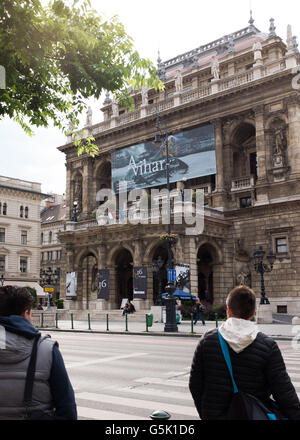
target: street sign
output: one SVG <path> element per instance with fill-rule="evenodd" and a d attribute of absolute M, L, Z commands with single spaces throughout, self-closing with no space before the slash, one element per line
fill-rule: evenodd
<path fill-rule="evenodd" d="M 176 280 L 176 270 L 168 270 L 168 281 L 170 281 L 175 282 Z"/>
<path fill-rule="evenodd" d="M 44 290 L 44 292 L 51 293 L 53 293 L 55 289 L 52 287 L 45 287 Z"/>

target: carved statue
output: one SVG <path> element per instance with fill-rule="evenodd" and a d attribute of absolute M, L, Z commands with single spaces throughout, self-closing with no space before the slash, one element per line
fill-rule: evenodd
<path fill-rule="evenodd" d="M 263 59 L 262 58 L 262 46 L 260 41 L 256 40 L 253 45 L 253 47 L 252 49 L 254 53 L 254 59 L 255 61 Z"/>
<path fill-rule="evenodd" d="M 183 82 L 182 75 L 180 70 L 177 70 L 175 78 L 175 84 L 176 92 L 178 92 L 182 91 L 183 87 Z"/>
<path fill-rule="evenodd" d="M 220 75 L 219 62 L 216 56 L 215 55 L 212 59 L 211 68 L 211 72 L 215 80 L 216 79 L 220 79 Z"/>
<path fill-rule="evenodd" d="M 142 99 L 142 105 L 144 106 L 148 105 L 148 88 L 145 86 L 143 86 L 141 91 Z"/>
<path fill-rule="evenodd" d="M 277 154 L 281 154 L 283 153 L 285 137 L 284 138 L 283 130 L 280 128 L 276 128 L 275 131 L 275 148 L 274 153 Z"/>
<path fill-rule="evenodd" d="M 92 124 L 92 109 L 89 105 L 86 115 L 86 126 L 91 126 Z"/>
<path fill-rule="evenodd" d="M 247 285 L 245 286 L 251 287 L 251 272 L 249 268 L 248 264 L 243 264 L 237 272 L 236 279 L 236 284 L 239 285 Z"/>
<path fill-rule="evenodd" d="M 119 115 L 119 107 L 117 102 L 114 98 L 112 101 L 112 113 L 114 117 L 120 116 Z"/>

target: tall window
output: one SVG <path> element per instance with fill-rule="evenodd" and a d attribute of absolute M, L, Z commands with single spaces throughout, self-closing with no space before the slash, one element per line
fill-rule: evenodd
<path fill-rule="evenodd" d="M 48 261 L 51 261 L 52 259 L 52 255 L 53 257 L 52 251 L 48 251 L 47 253 L 47 257 Z"/>
<path fill-rule="evenodd" d="M 2 210 L 3 215 L 7 215 L 7 203 L 4 203 L 3 206 L 3 212 Z"/>
<path fill-rule="evenodd" d="M 20 257 L 20 272 L 23 273 L 27 273 L 28 271 L 28 258 L 26 257 Z"/>
<path fill-rule="evenodd" d="M 20 206 L 20 217 L 22 218 L 24 215 L 24 207 L 22 206 Z"/>
<path fill-rule="evenodd" d="M 50 231 L 49 234 L 49 243 L 53 242 L 52 241 L 52 231 Z"/>
<path fill-rule="evenodd" d="M 5 228 L 0 228 L 0 242 L 4 243 L 5 241 Z"/>
<path fill-rule="evenodd" d="M 28 207 L 25 207 L 25 218 L 29 218 L 28 217 L 29 210 Z"/>
<path fill-rule="evenodd" d="M 23 231 L 25 230 L 21 231 L 21 244 L 23 245 L 27 245 L 27 231 Z"/>
<path fill-rule="evenodd" d="M 61 250 L 57 250 L 57 260 L 61 260 L 62 251 Z"/>
<path fill-rule="evenodd" d="M 287 253 L 287 238 L 285 237 L 281 237 L 283 238 L 276 238 L 276 253 Z"/>
<path fill-rule="evenodd" d="M 5 255 L 0 255 L 0 272 L 4 272 L 5 270 Z"/>
<path fill-rule="evenodd" d="M 41 244 L 43 244 L 44 239 L 44 235 L 42 232 L 41 234 Z"/>

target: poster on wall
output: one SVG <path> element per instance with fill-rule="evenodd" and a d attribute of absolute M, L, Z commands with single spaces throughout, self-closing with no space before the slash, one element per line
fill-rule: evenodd
<path fill-rule="evenodd" d="M 177 289 L 182 290 L 188 293 L 192 293 L 190 291 L 190 265 L 186 264 L 178 264 L 175 266 L 176 272 L 176 283 Z"/>
<path fill-rule="evenodd" d="M 133 291 L 134 289 L 133 295 L 134 299 L 146 299 L 147 297 L 147 268 L 145 267 L 134 267 L 133 272 Z"/>
<path fill-rule="evenodd" d="M 135 189 L 141 189 L 158 186 L 166 184 L 166 148 L 164 143 L 157 147 L 151 140 L 146 142 L 120 149 L 111 153 L 112 175 L 112 189 L 117 194 L 126 188 L 128 192 Z M 168 142 L 169 158 L 170 166 L 169 171 L 171 183 L 179 181 L 184 178 L 189 179 L 216 174 L 215 137 L 213 124 L 208 124 L 168 136 Z"/>
<path fill-rule="evenodd" d="M 98 282 L 99 280 L 98 289 L 98 293 L 97 297 L 98 299 L 102 299 L 109 300 L 109 270 L 107 269 L 100 269 L 98 272 Z"/>
<path fill-rule="evenodd" d="M 66 299 L 76 299 L 77 297 L 77 272 L 68 272 L 66 275 Z"/>

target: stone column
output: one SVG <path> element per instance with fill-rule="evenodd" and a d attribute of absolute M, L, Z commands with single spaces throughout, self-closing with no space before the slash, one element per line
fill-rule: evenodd
<path fill-rule="evenodd" d="M 93 192 L 92 189 L 92 176 L 93 178 L 92 169 L 92 158 L 85 158 L 83 161 L 83 169 L 82 190 L 82 218 L 86 218 L 89 216 L 90 212 L 91 203 L 92 201 L 90 199 Z"/>
<path fill-rule="evenodd" d="M 267 177 L 266 170 L 266 151 L 265 144 L 266 146 L 265 130 L 264 111 L 264 107 L 265 106 L 261 105 L 254 108 L 255 115 L 256 135 L 256 141 L 257 163 L 257 169 L 258 179 L 257 183 L 259 184 L 265 182 Z"/>
<path fill-rule="evenodd" d="M 107 249 L 106 245 L 102 244 L 101 243 L 98 247 L 98 270 L 102 269 L 106 269 L 106 263 Z M 110 300 L 102 299 L 98 299 L 97 297 L 97 301 L 96 308 L 98 310 L 108 310 L 109 308 L 109 304 Z M 111 288 L 111 274 L 108 275 L 110 275 L 109 282 L 110 290 Z"/>
<path fill-rule="evenodd" d="M 219 191 L 224 191 L 224 177 L 223 154 L 223 144 L 222 127 L 222 123 L 221 119 L 217 119 L 213 121 L 215 128 L 215 137 L 216 159 L 216 191 L 221 192 Z"/>
<path fill-rule="evenodd" d="M 71 174 L 72 168 L 71 163 L 66 162 L 68 163 L 65 164 L 66 168 L 66 214 L 67 220 L 71 219 L 72 217 L 73 208 L 72 203 L 72 183 Z"/>
<path fill-rule="evenodd" d="M 292 95 L 287 99 L 288 115 L 288 120 L 289 124 L 287 144 L 287 148 L 288 164 L 291 168 L 291 174 L 299 176 L 300 174 L 300 101 L 298 95 Z"/>
<path fill-rule="evenodd" d="M 107 266 L 107 270 L 108 268 L 110 272 L 110 290 L 108 306 L 108 310 L 119 309 L 121 305 L 117 303 L 117 278 L 116 280 L 117 274 L 117 267 L 113 264 Z"/>

